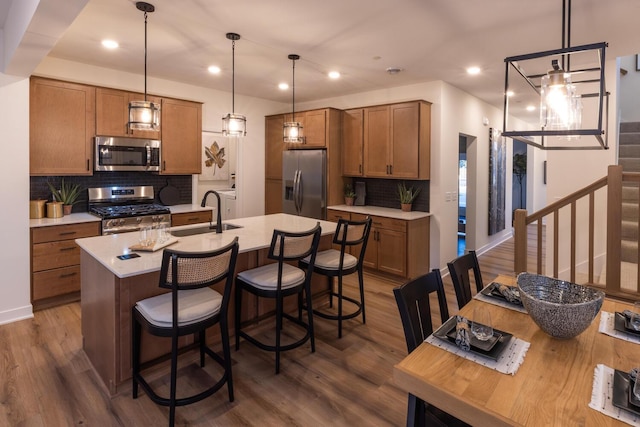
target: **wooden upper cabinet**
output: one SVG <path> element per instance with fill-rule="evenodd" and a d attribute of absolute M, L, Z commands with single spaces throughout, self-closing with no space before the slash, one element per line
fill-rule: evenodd
<path fill-rule="evenodd" d="M 389 177 L 389 151 L 390 139 L 389 106 L 378 106 L 376 107 L 369 107 L 364 109 L 364 175 L 368 177 Z"/>
<path fill-rule="evenodd" d="M 96 88 L 96 134 L 102 136 L 123 136 L 153 139 L 161 139 L 161 131 L 135 130 L 130 129 L 128 125 L 129 117 L 129 103 L 132 101 L 144 100 L 144 94 L 135 93 L 112 89 L 104 88 Z M 147 95 L 147 100 L 159 104 L 161 103 L 161 98 L 153 96 Z"/>
<path fill-rule="evenodd" d="M 363 176 L 363 128 L 364 110 L 360 107 L 359 109 L 347 110 L 343 111 L 342 146 L 342 174 L 348 176 Z"/>
<path fill-rule="evenodd" d="M 318 148 L 326 146 L 327 116 L 328 111 L 325 109 L 309 111 L 304 113 L 304 125 L 303 134 L 305 138 L 304 146 Z"/>
<path fill-rule="evenodd" d="M 364 108 L 364 175 L 368 177 L 377 177 L 407 179 L 430 179 L 430 104 L 423 101 L 403 103 Z"/>
<path fill-rule="evenodd" d="M 265 119 L 265 177 L 268 179 L 282 179 L 282 153 L 286 148 L 283 142 L 283 127 L 285 119 L 285 115 L 278 115 L 274 116 L 267 116 Z"/>
<path fill-rule="evenodd" d="M 40 78 L 32 77 L 30 81 L 30 175 L 93 175 L 93 138 L 95 134 L 95 87 Z"/>
<path fill-rule="evenodd" d="M 161 174 L 200 174 L 202 169 L 202 103 L 163 98 L 161 110 L 162 144 L 161 160 L 162 160 Z"/>

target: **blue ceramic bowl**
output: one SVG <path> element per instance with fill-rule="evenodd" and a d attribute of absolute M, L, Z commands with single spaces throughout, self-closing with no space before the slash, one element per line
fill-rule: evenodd
<path fill-rule="evenodd" d="M 566 339 L 574 337 L 580 334 L 589 326 L 600 310 L 605 296 L 604 292 L 570 282 L 535 274 L 525 273 L 520 273 L 517 278 L 517 283 L 523 304 L 528 313 L 537 325 L 546 333 L 557 338 Z"/>

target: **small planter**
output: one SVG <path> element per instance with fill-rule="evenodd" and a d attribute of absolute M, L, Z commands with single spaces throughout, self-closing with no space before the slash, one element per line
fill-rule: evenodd
<path fill-rule="evenodd" d="M 401 203 L 401 210 L 405 212 L 410 212 L 412 209 L 412 204 Z"/>
<path fill-rule="evenodd" d="M 345 197 L 345 204 L 348 206 L 353 206 L 354 204 L 355 198 L 353 197 Z"/>
<path fill-rule="evenodd" d="M 70 215 L 72 212 L 73 205 L 65 205 L 67 204 L 63 205 L 63 211 L 64 215 Z"/>

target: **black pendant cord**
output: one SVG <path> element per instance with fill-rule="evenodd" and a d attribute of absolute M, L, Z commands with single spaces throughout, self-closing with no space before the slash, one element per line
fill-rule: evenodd
<path fill-rule="evenodd" d="M 293 60 L 292 77 L 292 121 L 295 122 L 295 59 Z"/>
<path fill-rule="evenodd" d="M 571 32 L 571 0 L 570 0 L 563 0 L 562 21 L 562 47 L 563 49 L 572 47 L 571 46 L 570 36 Z M 566 71 L 566 72 L 570 72 L 570 55 L 562 55 L 562 69 Z M 568 9 L 567 6 L 567 1 L 568 1 Z M 566 65 L 565 62 L 565 57 L 566 59 Z"/>
<path fill-rule="evenodd" d="M 145 44 L 144 51 L 144 100 L 146 103 L 147 99 L 147 13 L 145 10 L 144 14 L 145 24 L 145 41 L 144 46 Z"/>
<path fill-rule="evenodd" d="M 232 40 L 232 114 L 235 115 L 235 40 Z"/>

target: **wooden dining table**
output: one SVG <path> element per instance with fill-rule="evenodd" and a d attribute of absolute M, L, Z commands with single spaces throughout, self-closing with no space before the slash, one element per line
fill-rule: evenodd
<path fill-rule="evenodd" d="M 606 426 L 623 425 L 621 422 L 589 407 L 596 365 L 601 364 L 626 372 L 640 365 L 640 345 L 598 332 L 599 324 L 602 311 L 615 312 L 634 308 L 629 304 L 605 298 L 601 311 L 585 331 L 576 337 L 564 340 L 553 338 L 541 330 L 527 314 L 474 299 L 460 310 L 461 315 L 470 317 L 475 305 L 484 304 L 489 308 L 494 328 L 507 332 L 531 344 L 522 363 L 515 375 L 504 374 L 425 342 L 394 367 L 394 378 L 396 385 L 410 393 L 474 426 L 505 426 L 510 425 L 545 426 Z M 515 277 L 499 276 L 494 280 L 500 283 L 515 285 Z"/>

